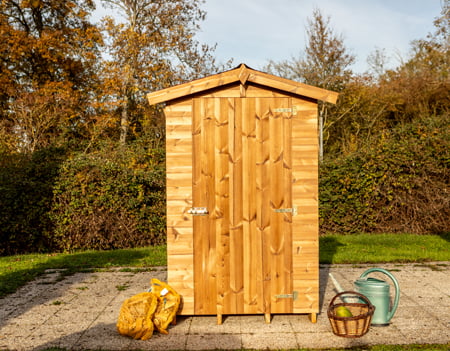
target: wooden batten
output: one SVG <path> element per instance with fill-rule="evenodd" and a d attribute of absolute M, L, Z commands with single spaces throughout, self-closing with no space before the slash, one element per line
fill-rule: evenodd
<path fill-rule="evenodd" d="M 167 230 L 168 282 L 182 295 L 181 315 L 202 315 L 217 314 L 218 324 L 226 314 L 262 314 L 268 323 L 272 313 L 309 313 L 313 322 L 319 310 L 318 171 L 317 100 L 336 103 L 337 93 L 281 78 L 252 69 L 243 64 L 234 69 L 146 95 L 150 104 L 165 103 L 166 138 Z"/>

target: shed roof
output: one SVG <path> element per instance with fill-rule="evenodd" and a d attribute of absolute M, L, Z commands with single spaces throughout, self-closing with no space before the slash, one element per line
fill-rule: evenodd
<path fill-rule="evenodd" d="M 250 82 L 259 85 L 283 91 L 287 93 L 319 100 L 335 104 L 337 100 L 338 93 L 276 76 L 252 69 L 244 64 L 240 64 L 239 66 L 231 70 L 227 71 L 161 90 L 147 94 L 147 97 L 150 104 L 155 104 L 170 101 L 179 98 L 203 92 L 211 89 L 218 88 L 234 83 L 239 82 L 244 85 Z"/>

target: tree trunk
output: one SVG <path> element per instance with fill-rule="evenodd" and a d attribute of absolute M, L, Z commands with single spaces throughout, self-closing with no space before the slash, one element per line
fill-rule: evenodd
<path fill-rule="evenodd" d="M 129 105 L 129 98 L 125 96 L 125 100 L 123 109 L 121 114 L 120 133 L 120 144 L 124 145 L 126 142 L 128 133 L 129 125 L 129 109 L 128 111 Z"/>

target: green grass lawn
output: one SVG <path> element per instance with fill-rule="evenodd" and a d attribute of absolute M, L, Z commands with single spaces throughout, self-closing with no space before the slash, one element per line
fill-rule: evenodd
<path fill-rule="evenodd" d="M 162 246 L 141 248 L 105 251 L 86 251 L 73 253 L 39 254 L 34 254 L 0 257 L 0 297 L 13 292 L 48 269 L 65 269 L 65 275 L 77 272 L 89 270 L 108 269 L 114 267 L 131 267 L 135 269 L 148 269 L 155 266 L 166 266 L 166 247 Z M 363 263 L 406 262 L 450 261 L 450 233 L 443 235 L 380 234 L 338 235 L 328 235 L 320 237 L 320 263 Z"/>
<path fill-rule="evenodd" d="M 442 261 L 450 261 L 450 233 L 439 235 L 388 234 L 368 234 L 346 235 L 328 235 L 320 237 L 320 262 L 337 264 L 342 263 L 362 263 L 411 262 Z"/>
<path fill-rule="evenodd" d="M 20 255 L 0 257 L 0 297 L 13 292 L 18 288 L 43 273 L 48 269 L 65 269 L 64 275 L 90 270 L 106 269 L 116 267 L 133 267 L 137 269 L 147 269 L 151 267 L 166 265 L 166 250 L 165 246 L 158 246 L 156 247 L 151 247 L 105 251 L 86 251 L 74 253 L 36 254 Z"/>

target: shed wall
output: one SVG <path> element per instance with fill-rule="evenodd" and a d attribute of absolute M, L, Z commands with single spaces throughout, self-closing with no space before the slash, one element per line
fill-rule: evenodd
<path fill-rule="evenodd" d="M 292 119 L 292 150 L 293 204 L 298 208 L 298 214 L 292 217 L 293 225 L 293 289 L 299 293 L 293 305 L 293 313 L 317 313 L 319 309 L 318 248 L 318 149 L 317 126 L 317 105 L 315 101 L 293 98 L 293 105 L 296 109 L 296 114 Z M 181 314 L 188 315 L 194 314 L 194 260 L 193 217 L 186 212 L 192 207 L 193 166 L 192 125 L 192 98 L 187 98 L 172 102 L 165 108 L 166 124 L 167 203 L 167 241 L 168 263 L 168 281 L 183 298 Z M 245 87 L 240 85 L 234 85 L 227 88 L 208 92 L 201 96 L 208 97 L 284 97 L 289 96 L 276 91 L 250 85 Z"/>
<path fill-rule="evenodd" d="M 166 170 L 167 204 L 167 246 L 168 282 L 182 297 L 183 301 L 181 310 L 183 314 L 194 314 L 194 294 L 193 233 L 193 218 L 187 212 L 192 206 L 192 99 L 187 99 L 168 106 L 164 109 L 166 120 Z"/>

